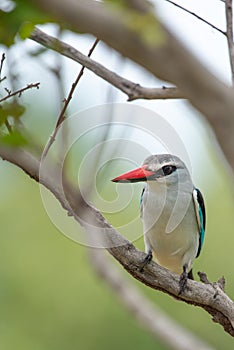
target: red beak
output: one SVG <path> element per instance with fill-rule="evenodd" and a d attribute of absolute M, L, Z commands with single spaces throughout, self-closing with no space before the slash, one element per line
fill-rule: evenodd
<path fill-rule="evenodd" d="M 152 171 L 147 170 L 145 166 L 143 166 L 136 169 L 123 174 L 111 180 L 111 181 L 116 182 L 123 182 L 121 183 L 128 182 L 133 182 L 146 181 L 148 176 L 150 176 L 154 174 L 154 172 Z"/>

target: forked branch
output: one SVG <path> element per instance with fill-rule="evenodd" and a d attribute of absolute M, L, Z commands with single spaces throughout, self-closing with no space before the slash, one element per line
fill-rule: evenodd
<path fill-rule="evenodd" d="M 0 103 L 4 101 L 13 97 L 13 96 L 17 96 L 20 97 L 24 91 L 34 88 L 39 89 L 40 84 L 39 82 L 37 83 L 33 83 L 29 84 L 26 86 L 15 91 L 13 91 L 13 92 L 7 89 L 6 88 L 7 95 L 6 95 L 0 99 Z"/>
<path fill-rule="evenodd" d="M 60 54 L 73 60 L 85 67 L 104 80 L 117 88 L 128 96 L 128 101 L 131 101 L 139 99 L 174 99 L 185 98 L 181 92 L 178 88 L 174 87 L 150 88 L 142 86 L 127 79 L 123 77 L 112 71 L 96 61 L 87 56 L 83 54 L 75 48 L 68 44 L 54 37 L 49 35 L 42 31 L 37 28 L 35 28 L 30 37 L 34 41 L 46 47 L 59 53 Z"/>

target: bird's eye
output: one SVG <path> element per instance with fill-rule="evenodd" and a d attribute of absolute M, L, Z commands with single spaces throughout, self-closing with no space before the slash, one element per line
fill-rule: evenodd
<path fill-rule="evenodd" d="M 165 176 L 168 175 L 169 175 L 175 171 L 176 170 L 176 166 L 172 165 L 165 165 L 167 166 L 163 166 L 162 169 Z"/>

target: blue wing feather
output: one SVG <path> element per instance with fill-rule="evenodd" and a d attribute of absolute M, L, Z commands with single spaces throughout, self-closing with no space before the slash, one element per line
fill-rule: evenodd
<path fill-rule="evenodd" d="M 142 206 L 143 196 L 145 191 L 145 187 L 144 187 L 141 194 L 140 201 L 141 217 L 142 217 Z"/>
<path fill-rule="evenodd" d="M 193 198 L 196 212 L 199 230 L 199 244 L 197 253 L 196 257 L 198 257 L 199 256 L 203 245 L 205 233 L 206 219 L 205 205 L 204 202 L 203 197 L 200 191 L 199 191 L 196 187 L 193 192 Z"/>
<path fill-rule="evenodd" d="M 145 191 L 145 187 L 144 187 L 141 194 L 140 201 L 140 207 L 142 205 L 143 195 Z"/>

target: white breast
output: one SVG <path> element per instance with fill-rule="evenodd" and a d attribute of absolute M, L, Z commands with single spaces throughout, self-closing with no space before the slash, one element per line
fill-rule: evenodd
<path fill-rule="evenodd" d="M 156 189 L 153 183 L 150 187 L 148 184 L 143 197 L 142 208 L 142 216 L 145 238 L 146 250 L 152 250 L 156 261 L 161 265 L 179 274 L 182 272 L 184 263 L 188 265 L 188 271 L 190 270 L 197 253 L 199 242 L 199 237 L 198 228 L 194 206 L 191 193 L 187 191 L 181 192 L 179 196 L 172 189 L 168 190 L 167 186 L 159 186 L 155 183 Z M 174 226 L 168 234 L 167 228 L 173 213 L 174 218 L 179 217 L 178 223 L 174 222 Z"/>

